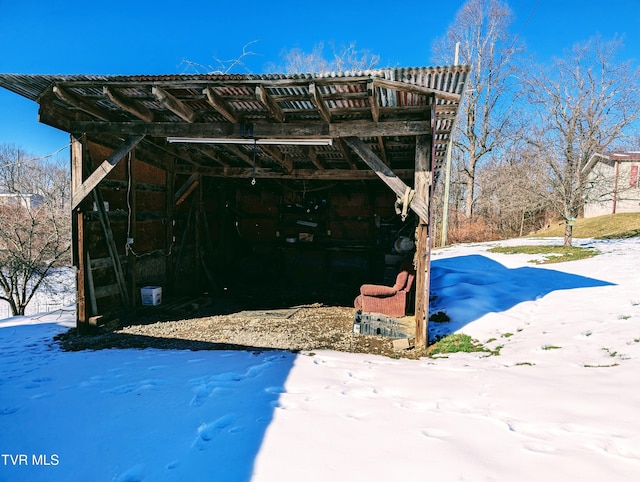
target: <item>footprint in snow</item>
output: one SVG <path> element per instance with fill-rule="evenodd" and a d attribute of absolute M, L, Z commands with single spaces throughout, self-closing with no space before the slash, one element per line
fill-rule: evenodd
<path fill-rule="evenodd" d="M 117 482 L 139 482 L 143 481 L 145 477 L 144 472 L 144 465 L 139 464 L 130 468 L 122 474 L 118 476 L 118 477 L 114 479 Z"/>
<path fill-rule="evenodd" d="M 240 428 L 231 426 L 237 418 L 235 414 L 231 413 L 224 416 L 209 424 L 202 424 L 198 429 L 198 434 L 193 444 L 199 450 L 205 450 L 210 448 L 212 442 L 219 433 L 228 429 L 229 432 L 234 433 L 241 430 Z"/>

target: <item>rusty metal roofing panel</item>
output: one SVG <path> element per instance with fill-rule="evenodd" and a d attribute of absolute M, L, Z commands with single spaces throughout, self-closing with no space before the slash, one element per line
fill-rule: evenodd
<path fill-rule="evenodd" d="M 35 101 L 42 93 L 54 83 L 103 83 L 107 84 L 118 83 L 129 84 L 178 82 L 183 83 L 191 81 L 198 83 L 214 82 L 229 83 L 236 81 L 250 81 L 261 82 L 270 81 L 297 80 L 304 81 L 328 79 L 369 78 L 381 77 L 390 80 L 396 80 L 459 94 L 461 86 L 470 70 L 468 66 L 447 66 L 441 67 L 393 68 L 357 71 L 293 74 L 178 74 L 156 75 L 133 75 L 129 76 L 115 75 L 86 75 L 82 74 L 66 75 L 8 74 L 0 74 L 0 86 L 24 96 Z"/>

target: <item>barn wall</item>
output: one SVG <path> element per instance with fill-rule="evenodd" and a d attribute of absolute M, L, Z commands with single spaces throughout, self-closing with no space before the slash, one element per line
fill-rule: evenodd
<path fill-rule="evenodd" d="M 98 194 L 105 208 L 106 219 L 103 218 L 94 196 L 88 196 L 81 205 L 84 222 L 84 254 L 90 258 L 91 271 L 86 273 L 86 282 L 92 285 L 91 289 L 87 288 L 86 293 L 89 316 L 125 310 L 140 304 L 140 287 L 148 285 L 165 285 L 167 281 L 167 254 L 169 250 L 167 243 L 167 206 L 166 197 L 167 171 L 137 159 L 134 150 L 131 156 L 122 160 L 99 185 Z M 107 158 L 113 152 L 109 148 L 90 142 L 85 149 L 85 169 L 91 171 L 96 164 Z M 113 239 L 112 248 L 117 254 L 127 286 L 127 293 L 130 303 L 130 307 L 125 307 L 117 278 L 117 273 L 109 246 L 109 236 Z M 93 302 L 97 309 L 91 308 Z"/>

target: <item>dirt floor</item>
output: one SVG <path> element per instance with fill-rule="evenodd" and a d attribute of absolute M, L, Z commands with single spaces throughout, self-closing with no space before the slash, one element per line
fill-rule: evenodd
<path fill-rule="evenodd" d="M 83 335 L 74 329 L 59 337 L 58 341 L 64 349 L 73 350 L 115 348 L 145 348 L 207 350 L 233 349 L 237 350 L 260 351 L 277 349 L 308 352 L 316 350 L 332 350 L 357 353 L 369 353 L 392 357 L 418 358 L 427 354 L 424 349 L 394 349 L 392 338 L 381 336 L 371 336 L 354 333 L 353 327 L 355 311 L 353 307 L 327 306 L 319 304 L 304 305 L 274 309 L 255 309 L 223 314 L 208 314 L 196 304 L 192 306 L 197 312 L 180 319 L 162 319 L 167 311 L 149 311 L 137 317 L 135 321 L 124 324 L 115 320 L 96 330 L 93 334 Z M 414 323 L 412 318 L 404 318 L 404 323 Z"/>

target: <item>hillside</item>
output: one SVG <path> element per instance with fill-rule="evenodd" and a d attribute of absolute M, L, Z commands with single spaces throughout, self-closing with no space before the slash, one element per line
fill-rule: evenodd
<path fill-rule="evenodd" d="M 622 214 L 608 215 L 591 218 L 587 218 L 577 219 L 573 231 L 574 238 L 596 238 L 600 239 L 627 238 L 636 237 L 640 236 L 640 213 L 620 213 Z M 565 225 L 562 222 L 551 225 L 548 229 L 541 230 L 529 236 L 531 237 L 560 237 L 564 236 Z"/>

